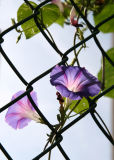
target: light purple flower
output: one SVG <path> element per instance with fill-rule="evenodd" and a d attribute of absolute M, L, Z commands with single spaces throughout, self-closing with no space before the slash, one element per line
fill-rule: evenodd
<path fill-rule="evenodd" d="M 12 127 L 15 129 L 19 128 L 20 129 L 24 127 L 32 120 L 37 121 L 35 122 L 40 122 L 40 116 L 38 115 L 27 97 L 26 95 L 25 97 L 24 97 L 9 107 L 5 117 L 6 122 Z M 32 91 L 30 94 L 32 98 L 36 105 L 37 105 L 37 99 L 36 92 Z M 19 96 L 24 93 L 24 91 L 20 91 L 13 95 L 13 96 L 11 100 L 13 100 Z"/>
<path fill-rule="evenodd" d="M 100 83 L 96 77 L 95 77 L 91 74 L 84 68 L 83 68 L 76 66 L 66 66 L 64 65 L 60 66 L 56 65 L 51 72 L 51 77 L 50 75 L 51 81 L 50 79 L 51 84 L 55 86 L 57 90 L 61 93 L 62 96 L 67 97 L 70 99 L 75 100 L 79 100 L 83 98 L 83 97 L 87 97 L 91 96 L 92 97 L 98 94 L 100 90 L 101 87 Z"/>

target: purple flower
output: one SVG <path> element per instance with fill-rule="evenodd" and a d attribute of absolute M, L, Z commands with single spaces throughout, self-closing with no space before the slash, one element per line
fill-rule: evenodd
<path fill-rule="evenodd" d="M 83 68 L 76 66 L 66 66 L 64 65 L 60 66 L 56 65 L 53 69 L 50 76 L 51 80 L 50 79 L 51 84 L 55 86 L 57 90 L 61 93 L 62 96 L 67 97 L 70 99 L 75 100 L 79 100 L 83 98 L 83 97 L 87 97 L 92 96 L 92 97 L 98 94 L 100 90 L 101 87 L 100 83 L 96 77 L 95 77 L 91 74 L 84 68 Z"/>
<path fill-rule="evenodd" d="M 36 122 L 40 122 L 40 116 L 38 115 L 27 97 L 26 95 L 25 97 L 24 97 L 9 107 L 5 117 L 6 122 L 12 127 L 15 129 L 19 128 L 20 129 L 26 126 L 31 120 L 35 120 Z M 36 105 L 37 105 L 37 99 L 36 92 L 32 91 L 30 94 L 32 98 Z M 19 96 L 23 93 L 24 93 L 24 91 L 20 91 L 13 95 L 13 96 L 11 100 L 13 100 Z"/>

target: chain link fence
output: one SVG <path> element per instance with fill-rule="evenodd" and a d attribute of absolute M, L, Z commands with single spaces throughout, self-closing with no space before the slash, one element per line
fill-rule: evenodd
<path fill-rule="evenodd" d="M 82 13 L 78 7 L 74 2 L 73 0 L 69 0 L 84 21 L 87 25 L 91 33 L 91 34 L 80 42 L 70 48 L 64 53 L 61 52 L 53 42 L 48 35 L 42 28 L 37 18 L 37 16 L 39 13 L 39 9 L 49 2 L 51 0 L 47 0 L 41 3 L 35 8 L 34 8 L 28 0 L 24 0 L 25 3 L 32 9 L 33 13 L 31 16 L 29 16 L 21 21 L 10 27 L 4 31 L 0 34 L 0 50 L 1 54 L 17 76 L 21 82 L 25 85 L 26 89 L 26 91 L 22 94 L 4 106 L 0 108 L 0 113 L 1 113 L 13 104 L 25 96 L 28 96 L 29 99 L 34 108 L 51 131 L 52 134 L 55 135 L 55 142 L 42 152 L 37 155 L 32 159 L 34 160 L 38 160 L 42 157 L 47 153 L 51 151 L 54 147 L 58 147 L 65 160 L 70 160 L 70 158 L 66 153 L 64 149 L 60 144 L 63 139 L 63 138 L 62 134 L 68 130 L 68 129 L 74 125 L 89 113 L 95 122 L 96 124 L 102 132 L 111 143 L 113 145 L 114 145 L 114 141 L 106 125 L 100 116 L 97 112 L 95 108 L 97 107 L 96 100 L 98 100 L 103 96 L 109 92 L 114 89 L 114 85 L 100 93 L 100 94 L 93 99 L 88 98 L 89 108 L 89 109 L 85 111 L 85 112 L 78 116 L 72 121 L 59 131 L 57 132 L 54 128 L 54 127 L 36 105 L 33 100 L 30 94 L 30 92 L 34 90 L 33 89 L 32 85 L 50 73 L 54 66 L 43 73 L 34 78 L 32 81 L 28 82 L 25 79 L 21 74 L 16 68 L 8 57 L 4 50 L 2 46 L 2 43 L 4 43 L 4 35 L 31 19 L 34 19 L 34 21 L 36 25 L 42 34 L 48 42 L 61 57 L 61 61 L 57 64 L 61 65 L 64 64 L 68 61 L 68 59 L 67 55 L 69 54 L 75 49 L 83 44 L 89 40 L 94 39 L 95 42 L 97 46 L 101 52 L 102 56 L 106 58 L 111 65 L 114 66 L 114 63 L 106 53 L 102 47 L 98 39 L 97 38 L 97 34 L 99 34 L 99 28 L 100 26 L 114 18 L 114 15 L 113 15 L 99 23 L 98 25 L 94 27 L 86 18 Z M 1 150 L 8 160 L 12 160 L 12 158 L 1 143 L 0 144 L 0 148 Z"/>

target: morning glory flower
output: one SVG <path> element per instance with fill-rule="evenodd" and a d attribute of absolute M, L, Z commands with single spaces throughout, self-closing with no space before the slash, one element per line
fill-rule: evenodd
<path fill-rule="evenodd" d="M 55 86 L 56 88 L 60 93 L 63 97 L 68 97 L 70 99 L 75 100 L 79 100 L 83 98 L 83 97 L 87 97 L 91 96 L 92 97 L 98 94 L 100 90 L 101 86 L 100 83 L 96 77 L 95 77 L 91 74 L 84 68 L 83 68 L 76 66 L 69 66 L 61 65 L 63 66 L 56 65 L 52 70 L 51 72 L 50 79 L 51 84 Z"/>
<path fill-rule="evenodd" d="M 13 128 L 15 129 L 19 129 L 23 128 L 28 125 L 28 123 L 32 120 L 37 121 L 35 122 L 40 122 L 40 117 L 35 110 L 31 104 L 27 96 L 24 97 L 9 107 L 5 117 L 6 122 Z M 30 94 L 32 98 L 36 105 L 37 105 L 37 99 L 36 92 L 32 91 Z M 11 100 L 13 100 L 19 96 L 24 93 L 24 91 L 20 91 L 13 95 L 13 96 Z"/>

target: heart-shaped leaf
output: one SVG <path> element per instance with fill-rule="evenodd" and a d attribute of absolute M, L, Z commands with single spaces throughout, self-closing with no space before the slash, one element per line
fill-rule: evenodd
<path fill-rule="evenodd" d="M 38 11 L 40 11 L 38 15 L 37 16 L 38 19 L 40 19 L 40 23 L 43 22 L 43 24 L 47 27 L 48 27 L 54 23 L 59 17 L 60 15 L 60 11 L 58 7 L 56 5 L 52 4 L 48 4 L 44 6 Z M 22 28 L 26 37 L 26 39 L 28 39 L 40 32 L 40 31 L 36 25 L 34 21 L 34 18 L 32 18 L 32 19 L 28 21 L 21 25 Z M 30 7 L 25 3 L 23 3 L 19 8 L 17 14 L 17 18 L 18 22 L 33 14 L 33 13 Z M 37 8 L 37 4 L 33 2 L 30 2 L 33 7 Z"/>
<path fill-rule="evenodd" d="M 101 11 L 101 12 L 94 15 L 94 19 L 96 26 L 98 24 L 107 18 L 113 15 L 114 15 L 114 3 L 112 4 L 105 5 L 105 6 Z M 111 19 L 111 20 L 105 23 L 99 28 L 101 31 L 105 33 L 114 32 L 114 18 Z"/>

